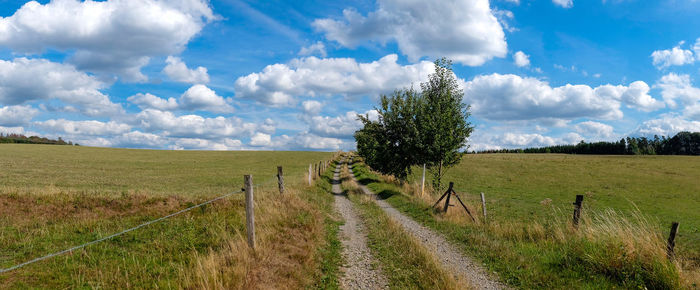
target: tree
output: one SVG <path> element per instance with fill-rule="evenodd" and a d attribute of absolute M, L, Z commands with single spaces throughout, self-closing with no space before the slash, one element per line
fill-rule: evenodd
<path fill-rule="evenodd" d="M 474 128 L 466 121 L 470 115 L 468 106 L 462 103 L 464 95 L 451 68 L 451 61 L 444 58 L 435 61 L 435 73 L 430 75 L 428 81 L 421 84 L 421 93 L 411 89 L 396 90 L 391 96 L 383 96 L 377 109 L 379 117 L 377 121 L 370 120 L 368 116 L 357 116 L 364 126 L 354 134 L 357 143 L 358 153 L 374 169 L 386 174 L 391 174 L 403 180 L 411 173 L 411 166 L 425 164 L 432 170 L 434 186 L 439 189 L 445 169 L 458 163 L 462 155 L 461 149 L 466 147 L 466 140 Z"/>
<path fill-rule="evenodd" d="M 412 166 L 417 164 L 416 153 L 416 145 L 418 141 L 418 133 L 416 123 L 416 118 L 418 110 L 420 95 L 414 89 L 406 89 L 402 90 L 396 90 L 391 96 L 381 95 L 380 106 L 376 109 L 380 118 L 376 121 L 370 120 L 368 116 L 357 116 L 364 125 L 362 129 L 358 130 L 355 135 L 359 155 L 365 158 L 365 162 L 376 170 L 386 174 L 391 174 L 403 180 L 410 174 Z"/>
<path fill-rule="evenodd" d="M 443 58 L 435 61 L 435 73 L 430 75 L 428 81 L 421 84 L 422 94 L 420 109 L 416 119 L 420 136 L 420 141 L 417 145 L 418 163 L 424 163 L 430 168 L 433 175 L 433 184 L 438 191 L 441 186 L 441 181 L 446 169 L 460 162 L 462 154 L 460 149 L 465 147 L 473 128 L 467 120 L 470 115 L 470 106 L 463 104 L 463 93 L 452 70 L 450 60 Z"/>

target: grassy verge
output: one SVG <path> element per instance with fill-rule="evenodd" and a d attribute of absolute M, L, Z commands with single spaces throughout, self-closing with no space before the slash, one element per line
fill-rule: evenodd
<path fill-rule="evenodd" d="M 389 218 L 377 204 L 368 196 L 364 194 L 350 178 L 347 168 L 342 171 L 343 187 L 349 198 L 359 211 L 361 217 L 367 229 L 369 247 L 373 255 L 380 263 L 384 273 L 388 280 L 391 289 L 468 289 L 464 281 L 457 281 L 448 272 L 441 268 L 435 258 L 397 224 Z"/>
<path fill-rule="evenodd" d="M 364 166 L 356 164 L 353 169 L 359 180 L 399 210 L 421 223 L 441 233 L 468 254 L 481 260 L 492 271 L 497 272 L 506 283 L 521 288 L 636 288 L 669 289 L 684 287 L 697 287 L 697 277 L 694 273 L 686 271 L 680 263 L 669 263 L 665 257 L 664 240 L 659 230 L 642 215 L 631 217 L 612 211 L 591 212 L 587 209 L 580 230 L 574 230 L 567 222 L 560 211 L 545 202 L 540 210 L 550 212 L 544 219 L 530 219 L 526 221 L 495 219 L 485 223 L 478 220 L 474 224 L 459 207 L 451 207 L 447 214 L 438 213 L 430 207 L 437 197 L 423 198 L 408 194 L 405 187 L 392 182 L 391 178 L 384 178 L 370 171 Z M 481 207 L 466 203 L 473 213 Z"/>
<path fill-rule="evenodd" d="M 322 285 L 324 254 L 321 250 L 330 238 L 328 232 L 334 229 L 328 216 L 332 207 L 332 200 L 315 188 L 304 185 L 308 164 L 330 157 L 329 153 L 295 152 L 183 152 L 30 145 L 2 145 L 0 163 L 4 169 L 0 174 L 0 213 L 0 267 L 5 268 L 37 257 L 96 239 L 171 213 L 241 187 L 243 174 L 254 174 L 255 191 L 257 251 L 250 251 L 245 242 L 243 195 L 236 195 L 203 207 L 86 248 L 36 263 L 8 273 L 0 274 L 0 288 L 106 288 L 250 288 L 285 287 L 301 288 L 314 285 Z M 284 165 L 288 194 L 279 197 L 274 176 L 277 164 Z"/>

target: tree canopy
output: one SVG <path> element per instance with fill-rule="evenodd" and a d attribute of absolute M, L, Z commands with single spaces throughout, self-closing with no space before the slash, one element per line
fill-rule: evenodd
<path fill-rule="evenodd" d="M 379 114 L 378 120 L 371 120 L 366 116 L 358 116 L 364 126 L 355 133 L 358 153 L 374 169 L 386 174 L 391 174 L 403 180 L 411 173 L 411 166 L 425 164 L 433 174 L 434 185 L 439 188 L 445 169 L 458 163 L 463 155 L 459 150 L 466 147 L 466 141 L 474 128 L 467 120 L 470 115 L 468 106 L 463 103 L 463 93 L 451 68 L 451 61 L 444 58 L 435 61 L 435 73 L 431 74 L 427 82 L 421 84 L 421 92 L 416 91 L 412 88 L 395 90 L 393 94 L 381 96 L 379 107 L 375 108 Z"/>

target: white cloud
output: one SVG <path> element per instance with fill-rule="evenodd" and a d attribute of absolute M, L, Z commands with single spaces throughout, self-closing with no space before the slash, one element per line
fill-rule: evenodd
<path fill-rule="evenodd" d="M 323 58 L 324 58 L 328 55 L 327 54 L 325 46 L 322 42 L 319 41 L 307 47 L 302 47 L 298 54 L 302 56 L 308 56 L 316 54 Z"/>
<path fill-rule="evenodd" d="M 670 66 L 679 66 L 693 63 L 695 59 L 691 50 L 685 50 L 680 47 L 685 42 L 681 42 L 678 46 L 676 46 L 671 49 L 654 51 L 651 55 L 653 61 L 653 65 L 660 69 L 666 68 Z"/>
<path fill-rule="evenodd" d="M 696 105 L 700 99 L 700 89 L 692 86 L 690 76 L 686 74 L 679 75 L 674 73 L 669 73 L 661 78 L 656 84 L 655 87 L 661 88 L 661 96 L 671 109 L 677 109 L 679 106 L 684 107 Z"/>
<path fill-rule="evenodd" d="M 597 122 L 591 121 L 586 121 L 574 125 L 577 132 L 586 136 L 589 137 L 588 141 L 599 141 L 608 140 L 615 136 L 613 127 L 609 125 Z"/>
<path fill-rule="evenodd" d="M 513 55 L 513 59 L 516 66 L 521 67 L 525 67 L 530 65 L 530 63 L 529 56 L 521 51 L 518 51 Z"/>
<path fill-rule="evenodd" d="M 235 83 L 236 97 L 254 99 L 265 104 L 277 106 L 286 106 L 295 103 L 295 97 L 304 96 L 312 97 L 337 95 L 350 96 L 359 96 L 364 95 L 377 96 L 384 93 L 389 93 L 398 88 L 407 87 L 420 82 L 426 80 L 429 74 L 435 72 L 433 63 L 425 61 L 415 64 L 403 66 L 397 63 L 398 55 L 391 54 L 370 63 L 359 63 L 351 58 L 331 58 L 321 59 L 314 57 L 310 57 L 292 60 L 289 64 L 279 64 L 269 65 L 259 73 L 253 73 L 237 79 Z"/>
<path fill-rule="evenodd" d="M 148 132 L 153 133 L 160 132 L 163 136 L 181 138 L 221 139 L 222 138 L 237 138 L 243 136 L 250 136 L 259 129 L 259 126 L 253 123 L 247 123 L 239 118 L 232 117 L 228 118 L 221 117 L 207 118 L 197 115 L 190 115 L 176 116 L 171 112 L 167 112 L 151 109 L 146 109 L 136 115 L 135 119 L 139 127 Z"/>
<path fill-rule="evenodd" d="M 112 103 L 107 96 L 100 92 L 106 85 L 94 77 L 79 71 L 72 66 L 53 62 L 43 59 L 17 58 L 11 61 L 0 60 L 0 104 L 17 105 L 37 100 L 58 99 L 65 103 L 78 106 L 77 110 L 89 116 L 97 116 L 116 115 L 124 112 L 120 104 Z"/>
<path fill-rule="evenodd" d="M 35 109 L 29 106 L 9 106 L 5 107 L 0 107 L 0 126 L 5 126 L 9 127 L 26 125 L 30 122 L 32 118 L 38 114 L 38 110 Z"/>
<path fill-rule="evenodd" d="M 163 72 L 171 79 L 175 81 L 180 82 L 194 84 L 205 84 L 209 82 L 209 76 L 205 67 L 200 66 L 195 69 L 189 69 L 185 63 L 178 57 L 169 56 L 166 60 L 167 65 L 164 67 Z"/>
<path fill-rule="evenodd" d="M 58 132 L 70 135 L 95 136 L 116 135 L 128 132 L 132 128 L 126 124 L 117 123 L 113 121 L 106 122 L 102 122 L 94 120 L 77 121 L 73 121 L 62 119 L 58 119 L 56 120 L 50 120 L 39 122 L 35 122 L 35 125 L 45 130 L 51 131 L 54 134 Z"/>
<path fill-rule="evenodd" d="M 219 96 L 212 90 L 204 85 L 198 84 L 189 88 L 180 98 L 180 109 L 193 110 L 203 110 L 220 113 L 229 113 L 233 111 L 233 107 L 227 103 L 227 102 L 223 97 Z"/>
<path fill-rule="evenodd" d="M 274 137 L 272 143 L 273 148 L 288 150 L 301 150 L 299 149 L 308 150 L 321 150 L 334 151 L 343 149 L 348 150 L 355 148 L 353 141 L 344 141 L 337 138 L 321 137 L 311 133 L 303 132 L 293 136 L 283 135 Z"/>
<path fill-rule="evenodd" d="M 310 116 L 315 116 L 319 114 L 322 108 L 322 104 L 320 102 L 312 100 L 307 100 L 302 103 L 302 107 L 303 111 L 304 114 Z"/>
<path fill-rule="evenodd" d="M 351 111 L 343 115 L 335 117 L 321 116 L 315 116 L 311 119 L 310 128 L 310 132 L 320 136 L 328 137 L 343 138 L 347 139 L 352 137 L 355 131 L 362 127 L 362 123 L 357 118 L 357 112 Z"/>
<path fill-rule="evenodd" d="M 178 108 L 178 102 L 173 98 L 169 98 L 166 100 L 158 97 L 149 93 L 144 94 L 140 93 L 129 97 L 127 101 L 134 103 L 142 109 L 146 109 L 150 108 L 165 111 L 174 110 Z"/>
<path fill-rule="evenodd" d="M 557 87 L 552 87 L 547 83 L 534 78 L 512 75 L 491 74 L 476 77 L 465 84 L 465 102 L 472 105 L 474 116 L 490 120 L 523 120 L 556 119 L 572 120 L 578 118 L 587 118 L 612 120 L 622 118 L 623 114 L 620 109 L 621 101 L 634 105 L 639 106 L 644 104 L 632 104 L 635 99 L 647 100 L 639 95 L 644 91 L 634 86 L 626 87 L 622 86 L 614 87 L 609 85 L 592 88 L 586 85 L 568 85 Z M 629 93 L 630 97 L 622 97 Z"/>
<path fill-rule="evenodd" d="M 352 9 L 344 9 L 342 20 L 327 19 L 317 19 L 312 24 L 317 30 L 323 32 L 326 38 L 351 48 L 371 40 L 383 44 L 395 40 L 401 52 L 414 62 L 424 57 L 435 58 L 444 56 L 465 65 L 478 66 L 495 57 L 504 57 L 508 51 L 502 27 L 490 8 L 488 0 L 411 1 L 391 0 L 378 0 L 378 9 L 364 16 Z"/>
<path fill-rule="evenodd" d="M 238 150 L 242 149 L 242 143 L 240 140 L 227 138 L 220 140 L 215 140 L 217 141 L 203 139 L 193 138 L 181 138 L 175 140 L 175 144 L 170 146 L 170 149 L 181 150 L 186 150 L 184 149 L 193 150 Z"/>
<path fill-rule="evenodd" d="M 261 133 L 257 133 L 251 137 L 250 145 L 252 146 L 261 147 L 268 146 L 272 145 L 271 136 L 272 135 Z"/>
<path fill-rule="evenodd" d="M 595 92 L 602 96 L 607 96 L 616 100 L 620 100 L 629 107 L 648 112 L 663 108 L 665 103 L 655 99 L 648 94 L 650 88 L 644 81 L 636 81 L 627 86 L 618 85 L 614 86 L 609 84 L 600 86 L 595 88 Z"/>
<path fill-rule="evenodd" d="M 654 135 L 671 137 L 682 131 L 687 131 L 696 132 L 700 131 L 700 122 L 687 120 L 675 115 L 666 115 L 656 119 L 654 119 L 643 122 L 637 129 L 633 131 L 632 135 L 652 136 Z"/>
<path fill-rule="evenodd" d="M 116 74 L 128 81 L 144 81 L 148 78 L 140 72 L 140 68 L 148 63 L 150 57 L 176 54 L 182 51 L 186 45 L 202 28 L 209 21 L 216 19 L 207 0 L 181 0 L 175 1 L 153 0 L 118 0 L 98 1 L 54 0 L 42 5 L 35 1 L 27 2 L 11 16 L 0 19 L 0 45 L 8 47 L 15 52 L 37 54 L 49 49 L 76 53 L 68 60 L 82 70 L 101 73 Z"/>
<path fill-rule="evenodd" d="M 27 133 L 23 127 L 6 127 L 0 126 L 0 133 L 5 134 L 27 134 Z"/>
<path fill-rule="evenodd" d="M 564 8 L 569 8 L 573 7 L 573 0 L 552 0 L 553 3 Z"/>

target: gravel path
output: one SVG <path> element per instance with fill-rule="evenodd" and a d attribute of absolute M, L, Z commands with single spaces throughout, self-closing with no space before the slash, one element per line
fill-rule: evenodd
<path fill-rule="evenodd" d="M 344 273 L 340 279 L 340 286 L 344 289 L 386 289 L 388 284 L 387 280 L 380 269 L 374 269 L 377 264 L 373 258 L 367 245 L 367 240 L 365 228 L 360 218 L 354 210 L 352 202 L 344 195 L 340 185 L 339 173 L 342 162 L 335 169 L 332 191 L 335 196 L 335 207 L 345 221 L 345 224 L 340 227 L 341 241 L 343 245 L 342 255 L 346 263 L 341 269 Z"/>
<path fill-rule="evenodd" d="M 432 252 L 442 265 L 446 269 L 455 275 L 455 279 L 460 279 L 468 283 L 476 289 L 508 289 L 505 285 L 490 277 L 487 273 L 481 266 L 462 254 L 457 248 L 452 245 L 444 238 L 440 235 L 416 222 L 398 211 L 385 201 L 375 197 L 377 203 L 387 214 L 402 226 L 404 230 L 416 238 L 428 251 Z M 365 194 L 374 195 L 365 185 L 358 184 Z M 349 171 L 353 172 L 351 166 Z"/>

